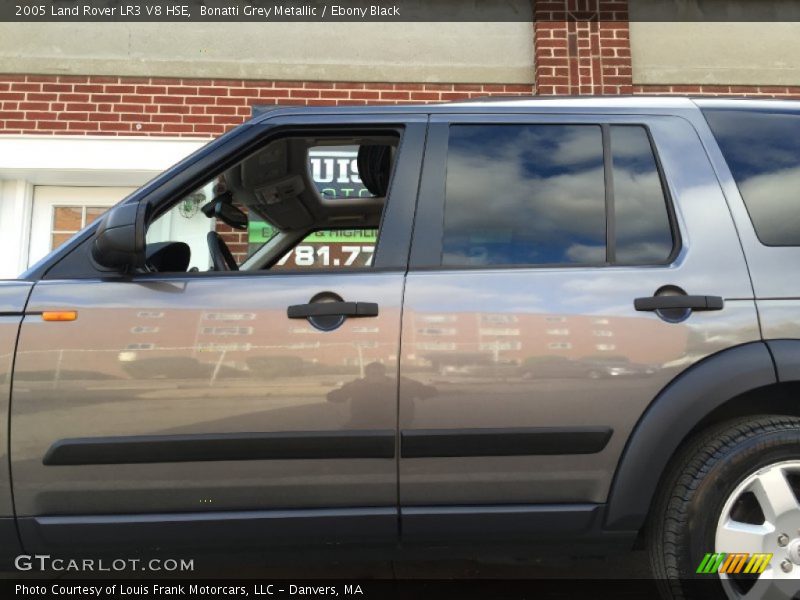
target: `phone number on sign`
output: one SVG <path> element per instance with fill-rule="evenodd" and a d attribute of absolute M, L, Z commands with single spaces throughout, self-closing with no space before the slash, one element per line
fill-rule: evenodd
<path fill-rule="evenodd" d="M 354 267 L 371 266 L 374 253 L 374 245 L 323 244 L 301 244 L 282 257 L 275 266 L 282 267 Z"/>

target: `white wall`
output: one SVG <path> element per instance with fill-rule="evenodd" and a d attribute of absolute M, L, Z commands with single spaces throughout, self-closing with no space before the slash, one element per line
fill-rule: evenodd
<path fill-rule="evenodd" d="M 210 140 L 163 138 L 96 138 L 80 136 L 1 136 L 0 141 L 0 278 L 13 278 L 27 268 L 31 241 L 31 231 L 34 202 L 34 189 L 35 185 L 119 187 L 139 186 L 202 146 Z"/>

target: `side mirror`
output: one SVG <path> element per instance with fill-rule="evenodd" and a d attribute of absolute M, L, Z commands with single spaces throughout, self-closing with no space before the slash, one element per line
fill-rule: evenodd
<path fill-rule="evenodd" d="M 145 242 L 144 209 L 137 203 L 116 206 L 107 212 L 98 226 L 93 238 L 91 248 L 91 256 L 98 265 L 107 269 L 122 272 L 126 272 L 136 268 L 144 266 Z"/>

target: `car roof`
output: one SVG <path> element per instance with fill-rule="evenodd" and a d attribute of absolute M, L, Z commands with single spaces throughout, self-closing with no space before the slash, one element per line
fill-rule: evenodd
<path fill-rule="evenodd" d="M 279 115 L 306 114 L 312 112 L 316 114 L 420 113 L 430 114 L 443 113 L 514 112 L 556 112 L 563 111 L 586 112 L 645 112 L 650 110 L 681 111 L 702 108 L 743 108 L 759 110 L 800 110 L 800 101 L 767 98 L 669 96 L 622 95 L 612 96 L 498 96 L 443 103 L 419 104 L 378 104 L 354 106 L 345 105 L 335 106 L 253 106 L 254 121 L 260 121 Z"/>

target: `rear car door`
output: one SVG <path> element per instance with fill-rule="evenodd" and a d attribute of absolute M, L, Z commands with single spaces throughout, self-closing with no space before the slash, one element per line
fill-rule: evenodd
<path fill-rule="evenodd" d="M 152 542 L 221 543 L 226 540 L 279 543 L 395 540 L 397 531 L 396 392 L 403 285 L 427 117 L 407 114 L 341 118 L 294 117 L 267 123 L 262 136 L 289 126 L 305 129 L 372 125 L 397 132 L 401 137 L 371 269 L 351 270 L 274 271 L 149 274 L 124 278 L 47 279 L 36 284 L 22 322 L 13 399 L 11 457 L 17 513 L 23 542 L 32 548 L 84 542 L 106 546 L 121 538 Z M 310 319 L 292 319 L 288 307 L 306 305 L 321 293 L 378 308 L 362 318 L 345 318 L 318 328 Z M 359 400 L 335 402 L 330 393 L 373 372 L 381 367 L 380 382 Z M 77 319 L 68 323 L 45 320 L 48 310 L 77 311 Z"/>
<path fill-rule="evenodd" d="M 722 194 L 695 130 L 678 116 L 607 114 L 466 114 L 432 117 L 404 303 L 400 391 L 400 492 L 404 539 L 411 541 L 440 536 L 525 536 L 548 531 L 560 535 L 587 529 L 595 522 L 631 430 L 661 389 L 684 370 L 710 354 L 759 337 L 756 314 L 742 250 Z M 697 310 L 654 310 L 673 295 L 686 295 Z"/>

